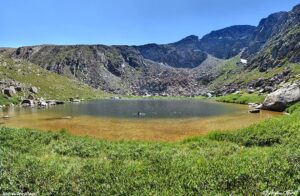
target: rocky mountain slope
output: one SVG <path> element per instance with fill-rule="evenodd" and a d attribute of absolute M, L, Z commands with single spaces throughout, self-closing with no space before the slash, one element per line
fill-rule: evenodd
<path fill-rule="evenodd" d="M 11 103 L 17 103 L 24 99 L 28 99 L 33 100 L 39 98 L 50 99 L 67 100 L 78 97 L 85 99 L 98 97 L 99 98 L 105 96 L 103 92 L 92 88 L 87 85 L 76 80 L 65 77 L 48 71 L 36 65 L 26 61 L 22 60 L 15 60 L 8 58 L 6 58 L 0 55 L 0 90 L 3 94 L 0 94 L 0 108 L 3 105 L 8 105 Z"/>
<path fill-rule="evenodd" d="M 228 59 L 233 57 L 237 55 L 245 48 L 249 46 L 249 42 L 251 41 L 252 36 L 256 29 L 254 26 L 244 25 L 236 25 L 212 32 L 206 35 L 200 40 L 199 41 L 199 46 L 200 50 L 204 51 L 218 58 L 224 59 Z"/>
<path fill-rule="evenodd" d="M 164 64 L 177 68 L 193 68 L 198 66 L 207 58 L 207 54 L 199 49 L 199 40 L 197 36 L 192 35 L 185 38 L 175 43 L 162 45 L 154 44 L 149 44 L 135 47 L 141 54 L 145 59 L 147 59 Z"/>
<path fill-rule="evenodd" d="M 257 66 L 261 71 L 265 71 L 270 68 L 283 65 L 286 63 L 299 63 L 300 61 L 300 5 L 294 7 L 292 11 L 288 12 L 281 12 L 271 15 L 267 18 L 262 20 L 258 28 L 253 44 L 254 45 L 260 37 L 265 37 L 265 41 L 261 42 L 265 44 L 260 46 L 259 52 L 250 52 L 249 58 L 251 59 L 249 66 L 252 68 Z M 265 32 L 264 28 L 265 29 L 270 29 L 269 32 Z"/>
<path fill-rule="evenodd" d="M 197 95 L 202 94 L 205 87 L 201 78 L 207 76 L 206 71 L 207 67 L 216 65 L 220 60 L 208 55 L 204 61 L 202 61 L 203 66 L 199 66 L 194 69 L 179 69 L 157 62 L 145 59 L 135 47 L 127 46 L 105 46 L 101 45 L 83 46 L 63 46 L 43 45 L 45 46 L 23 47 L 19 48 L 10 53 L 11 57 L 18 59 L 22 59 L 27 60 L 44 68 L 50 71 L 76 79 L 93 87 L 102 89 L 108 92 L 124 94 L 133 94 L 144 95 L 148 94 L 191 95 Z"/>
<path fill-rule="evenodd" d="M 238 25 L 211 32 L 200 39 L 193 35 L 171 44 L 150 44 L 139 46 L 120 46 L 86 45 L 62 46 L 51 45 L 31 46 L 14 49 L 1 49 L 1 53 L 10 58 L 26 60 L 38 65 L 47 70 L 60 74 L 87 84 L 92 87 L 114 93 L 144 95 L 150 94 L 155 95 L 205 95 L 212 90 L 217 94 L 226 94 L 241 90 L 267 92 L 274 92 L 280 83 L 299 77 L 300 47 L 300 15 L 300 4 L 288 12 L 279 12 L 262 19 L 257 27 L 245 25 Z M 242 64 L 240 58 L 244 59 Z"/>

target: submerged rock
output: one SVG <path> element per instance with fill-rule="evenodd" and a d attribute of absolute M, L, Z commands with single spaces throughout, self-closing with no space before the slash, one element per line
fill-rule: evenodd
<path fill-rule="evenodd" d="M 63 101 L 55 101 L 55 104 L 60 105 L 66 103 Z"/>
<path fill-rule="evenodd" d="M 281 112 L 285 110 L 289 104 L 299 101 L 300 101 L 300 81 L 298 81 L 291 84 L 287 84 L 283 86 L 283 87 L 272 93 L 267 96 L 263 104 L 263 109 L 271 110 L 275 111 L 279 111 Z"/>
<path fill-rule="evenodd" d="M 71 119 L 73 117 L 71 116 L 64 116 L 59 119 Z"/>
<path fill-rule="evenodd" d="M 141 116 L 139 117 L 143 116 L 146 116 L 146 114 L 141 112 L 137 112 L 137 116 Z"/>
<path fill-rule="evenodd" d="M 258 109 L 253 109 L 248 111 L 250 112 L 248 113 L 260 113 L 260 110 Z"/>

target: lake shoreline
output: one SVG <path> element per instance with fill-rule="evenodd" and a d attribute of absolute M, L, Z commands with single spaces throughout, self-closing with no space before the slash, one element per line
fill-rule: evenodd
<path fill-rule="evenodd" d="M 95 137 L 99 139 L 118 140 L 164 141 L 177 141 L 191 137 L 203 135 L 215 130 L 234 130 L 246 127 L 252 124 L 271 118 L 281 114 L 268 111 L 263 111 L 259 114 L 248 114 L 248 106 L 216 102 L 211 99 L 194 100 L 190 99 L 171 100 L 141 99 L 143 100 L 129 99 L 127 100 L 122 99 L 118 100 L 97 100 L 75 104 L 67 104 L 46 109 L 28 108 L 25 110 L 19 107 L 19 112 L 12 109 L 11 113 L 5 114 L 14 118 L 1 119 L 4 126 L 24 128 L 33 128 L 45 131 L 50 130 L 54 131 L 67 130 L 74 135 Z M 170 103 L 173 109 L 163 109 L 163 115 L 170 115 L 171 111 L 175 111 L 181 108 L 183 113 L 186 110 L 191 110 L 192 115 L 197 112 L 201 115 L 208 110 L 217 110 L 230 108 L 229 112 L 221 113 L 216 116 L 181 116 L 180 112 L 174 113 L 172 118 L 165 116 L 161 117 L 149 116 L 153 110 L 146 111 L 141 109 L 135 109 L 128 111 L 132 104 L 136 104 L 139 106 L 147 107 L 152 104 L 154 108 L 160 109 Z M 109 108 L 108 112 L 116 112 L 110 109 L 114 107 L 122 113 L 112 113 L 112 115 L 124 115 L 124 110 L 127 116 L 89 116 L 86 112 L 80 115 L 75 112 L 80 112 L 82 107 L 85 112 L 87 107 L 89 112 L 98 112 L 100 109 L 104 115 L 107 115 L 105 108 Z M 137 116 L 137 111 L 145 112 L 145 116 Z M 73 113 L 64 113 L 65 107 Z M 188 104 L 178 108 L 178 104 Z M 197 105 L 205 103 L 204 107 Z M 230 110 L 237 111 L 230 114 Z M 97 106 L 98 103 L 102 103 L 102 106 Z"/>

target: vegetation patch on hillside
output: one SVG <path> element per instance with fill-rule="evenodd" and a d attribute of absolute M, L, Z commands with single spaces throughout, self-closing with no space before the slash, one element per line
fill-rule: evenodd
<path fill-rule="evenodd" d="M 275 75 L 283 72 L 284 69 L 289 68 L 291 69 L 291 81 L 299 77 L 300 71 L 300 66 L 294 63 L 289 63 L 287 62 L 282 66 L 271 68 L 264 72 L 260 72 L 258 68 L 252 69 L 246 69 L 245 65 L 243 65 L 240 61 L 240 56 L 236 56 L 236 57 L 230 59 L 222 63 L 216 68 L 215 72 L 217 73 L 217 77 L 214 79 L 210 85 L 211 88 L 219 87 L 221 86 L 228 85 L 232 83 L 242 84 L 246 84 L 250 82 L 259 78 L 263 79 L 267 79 L 271 78 Z"/>
<path fill-rule="evenodd" d="M 25 61 L 9 59 L 9 58 L 0 57 L 0 78 L 5 80 L 6 79 L 10 79 L 30 86 L 34 86 L 38 88 L 38 93 L 35 95 L 38 97 L 42 97 L 45 99 L 50 99 L 67 100 L 72 97 L 78 97 L 84 99 L 98 98 L 102 98 L 108 95 L 102 91 L 98 90 L 92 88 L 87 85 L 72 79 L 50 72 L 34 64 Z M 0 106 L 3 102 L 5 106 L 8 103 L 15 103 L 15 100 L 27 95 L 19 94 L 14 98 L 9 98 L 2 95 L 0 98 Z"/>
<path fill-rule="evenodd" d="M 11 98 L 5 95 L 1 94 L 0 95 L 0 104 L 1 106 L 6 105 L 10 105 L 11 103 L 14 104 L 18 104 L 20 102 L 20 98 L 16 96 L 17 97 L 13 97 Z"/>
<path fill-rule="evenodd" d="M 300 142 L 300 105 L 295 105 L 292 114 L 272 119 L 235 132 L 215 132 L 203 137 L 196 137 L 176 143 L 123 141 L 119 142 L 113 142 L 72 136 L 63 131 L 45 133 L 34 130 L 24 129 L 0 128 L 0 193 L 13 193 L 17 192 L 55 195 L 76 194 L 88 195 L 99 193 L 106 195 L 154 195 L 158 194 L 167 195 L 205 195 L 230 194 L 257 195 L 269 191 L 284 192 L 288 190 L 297 192 L 300 182 L 300 152 L 299 148 Z"/>

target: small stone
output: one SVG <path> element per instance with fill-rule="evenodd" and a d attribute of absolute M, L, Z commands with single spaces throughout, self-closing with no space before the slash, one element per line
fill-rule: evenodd
<path fill-rule="evenodd" d="M 249 94 L 251 94 L 255 92 L 255 90 L 253 89 L 248 89 L 245 91 Z"/>
<path fill-rule="evenodd" d="M 30 92 L 34 93 L 35 94 L 39 93 L 38 92 L 38 91 L 37 87 L 34 87 L 34 86 L 30 88 Z"/>
<path fill-rule="evenodd" d="M 27 99 L 28 98 L 30 100 L 34 100 L 35 98 L 32 94 L 28 95 Z"/>
<path fill-rule="evenodd" d="M 15 91 L 20 92 L 22 92 L 23 88 L 22 90 L 22 87 L 15 87 Z"/>

